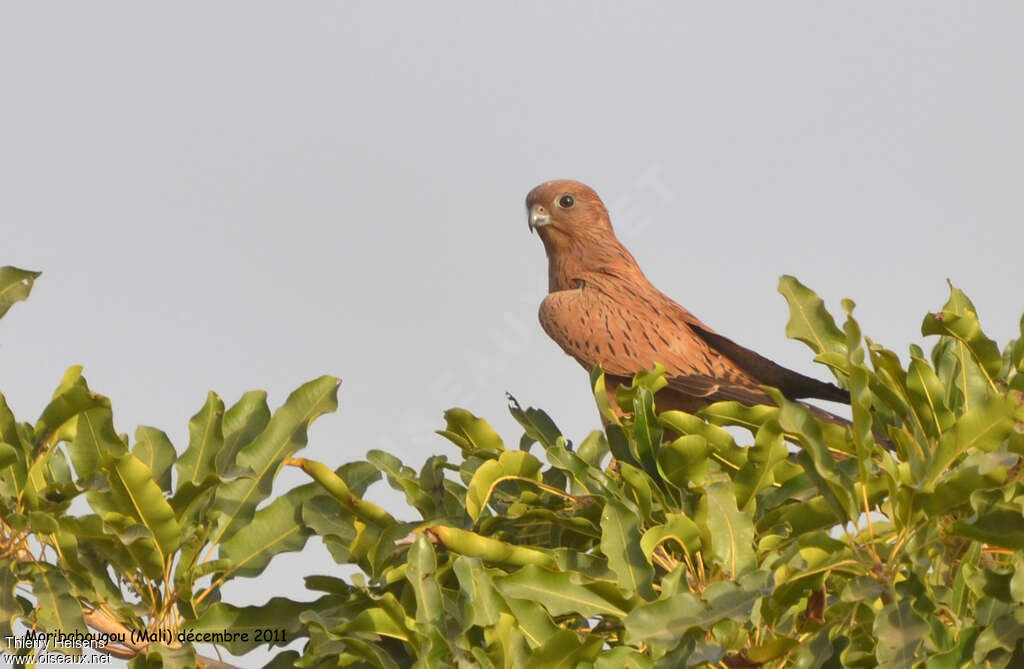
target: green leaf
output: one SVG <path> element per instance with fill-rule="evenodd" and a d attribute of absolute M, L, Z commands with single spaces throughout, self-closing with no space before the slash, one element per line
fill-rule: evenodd
<path fill-rule="evenodd" d="M 456 468 L 449 464 L 448 455 L 434 455 L 426 458 L 419 472 L 419 482 L 421 487 L 432 499 L 436 517 L 443 515 L 449 517 L 461 516 L 464 512 L 466 487 L 447 477 L 447 472 Z"/>
<path fill-rule="evenodd" d="M 147 646 L 142 654 L 136 657 L 128 666 L 133 667 L 159 667 L 163 669 L 190 669 L 198 666 L 195 650 L 191 645 L 172 647 L 154 643 Z"/>
<path fill-rule="evenodd" d="M 374 449 L 367 452 L 366 456 L 368 461 L 383 473 L 392 487 L 405 493 L 407 502 L 420 512 L 424 519 L 431 519 L 437 516 L 437 504 L 434 496 L 425 490 L 413 469 L 403 464 L 401 460 L 393 455 L 381 450 Z"/>
<path fill-rule="evenodd" d="M 848 520 L 833 501 L 827 501 L 824 496 L 820 495 L 806 501 L 791 503 L 780 506 L 774 506 L 758 518 L 757 527 L 761 532 L 776 531 L 786 526 L 790 535 L 797 536 L 813 530 L 826 528 L 843 523 Z M 887 482 L 881 477 L 873 477 L 866 486 L 869 503 L 872 507 L 878 505 L 888 493 Z M 860 490 L 863 485 L 858 483 L 851 492 L 855 493 L 857 499 L 862 499 Z"/>
<path fill-rule="evenodd" d="M 231 560 L 233 564 L 232 575 L 251 577 L 259 575 L 277 554 L 302 550 L 313 531 L 303 524 L 302 505 L 314 496 L 323 493 L 318 485 L 308 484 L 293 489 L 278 497 L 270 504 L 255 513 L 252 521 L 219 546 L 219 557 Z"/>
<path fill-rule="evenodd" d="M 382 528 L 394 525 L 396 521 L 384 509 L 361 497 L 368 485 L 380 477 L 380 471 L 370 463 L 364 462 L 349 463 L 332 472 L 328 466 L 318 462 L 304 458 L 300 459 L 301 467 L 318 484 L 346 509 L 363 521 Z"/>
<path fill-rule="evenodd" d="M 553 623 L 546 609 L 537 602 L 532 600 L 505 596 L 505 601 L 512 613 L 512 618 L 524 635 L 530 647 L 538 647 L 558 632 L 560 628 Z"/>
<path fill-rule="evenodd" d="M 688 592 L 678 593 L 668 598 L 638 606 L 625 618 L 626 640 L 631 643 L 655 644 L 664 648 L 672 648 L 685 633 L 694 628 L 706 631 L 721 620 L 730 619 L 741 621 L 749 620 L 750 613 L 757 601 L 767 593 L 771 575 L 764 571 L 755 571 L 745 575 L 736 582 L 720 581 L 709 585 L 703 594 L 703 601 L 695 594 Z"/>
<path fill-rule="evenodd" d="M 559 444 L 546 450 L 546 457 L 551 465 L 569 474 L 574 484 L 585 491 L 596 494 L 601 493 L 613 485 L 605 474 L 597 467 L 589 463 L 576 454 Z"/>
<path fill-rule="evenodd" d="M 870 356 L 876 373 L 873 377 L 863 365 L 855 365 L 851 373 L 856 374 L 857 396 L 854 400 L 855 442 L 859 453 L 869 454 L 873 446 L 873 441 L 870 436 L 870 428 L 876 417 L 884 423 L 886 418 L 878 413 L 880 408 L 889 410 L 908 428 L 900 433 L 896 443 L 913 446 L 896 450 L 910 462 L 915 471 L 919 471 L 931 439 L 937 436 L 939 431 L 934 421 L 934 409 L 926 396 L 916 389 L 922 380 L 918 375 L 931 371 L 926 364 L 915 364 L 917 375 L 911 376 L 904 370 L 896 353 L 869 341 Z M 859 459 L 865 462 L 866 455 Z"/>
<path fill-rule="evenodd" d="M 718 482 L 707 487 L 699 503 L 695 520 L 704 534 L 703 543 L 705 547 L 705 561 L 718 565 L 735 579 L 756 565 L 753 543 L 754 533 L 751 513 L 740 511 L 737 506 L 734 490 L 730 483 Z"/>
<path fill-rule="evenodd" d="M 975 363 L 979 365 L 987 381 L 995 388 L 994 378 L 999 374 L 1002 363 L 1002 357 L 995 342 L 988 338 L 981 329 L 977 314 L 972 303 L 962 292 L 950 283 L 951 297 L 941 312 L 927 314 L 922 324 L 921 331 L 923 335 L 940 335 L 954 338 L 964 347 Z"/>
<path fill-rule="evenodd" d="M 956 418 L 945 403 L 946 393 L 937 374 L 921 355 L 919 350 L 911 348 L 911 361 L 908 369 L 907 384 L 917 415 L 921 417 L 927 435 L 936 438 L 952 426 Z"/>
<path fill-rule="evenodd" d="M 214 491 L 219 486 L 246 476 L 249 474 L 239 471 L 235 471 L 228 474 L 223 474 L 212 473 L 197 485 L 190 482 L 178 487 L 169 501 L 176 517 L 184 526 L 196 522 L 205 522 L 205 515 Z"/>
<path fill-rule="evenodd" d="M 216 393 L 210 391 L 202 409 L 189 420 L 189 446 L 174 465 L 178 474 L 177 485 L 179 489 L 186 483 L 197 485 L 216 470 L 215 459 L 218 453 L 224 446 L 223 425 L 224 403 Z"/>
<path fill-rule="evenodd" d="M 411 641 L 411 636 L 405 624 L 404 618 L 397 620 L 387 607 L 374 607 L 365 609 L 358 614 L 352 621 L 341 625 L 331 630 L 332 634 L 340 635 L 365 634 L 372 634 L 395 639 L 407 642 Z"/>
<path fill-rule="evenodd" d="M 444 614 L 444 605 L 440 586 L 436 579 L 437 563 L 433 548 L 425 536 L 420 533 L 411 547 L 408 556 L 407 579 L 411 586 L 416 599 L 415 619 L 419 624 L 437 626 L 440 622 Z"/>
<path fill-rule="evenodd" d="M 117 435 L 113 427 L 111 410 L 105 407 L 88 409 L 79 415 L 77 434 L 68 449 L 73 466 L 79 479 L 86 479 L 95 474 L 105 458 L 117 458 L 128 452 L 127 448 Z"/>
<path fill-rule="evenodd" d="M 876 578 L 869 576 L 861 576 L 848 581 L 841 593 L 841 600 L 845 602 L 856 602 L 863 601 L 868 604 L 875 602 L 878 598 L 883 596 L 887 591 L 886 585 L 879 582 Z"/>
<path fill-rule="evenodd" d="M 658 472 L 656 457 L 660 455 L 659 451 L 663 431 L 659 424 L 654 412 L 654 406 L 653 393 L 647 388 L 640 386 L 640 374 L 634 382 L 636 386 L 634 390 L 632 434 L 635 444 L 637 458 L 643 468 L 650 476 L 656 476 Z"/>
<path fill-rule="evenodd" d="M 35 533 L 44 535 L 56 533 L 59 528 L 58 522 L 53 515 L 39 511 L 29 511 L 28 516 L 30 526 Z"/>
<path fill-rule="evenodd" d="M 1024 550 L 1024 513 L 1019 503 L 997 503 L 981 510 L 973 517 L 953 523 L 948 532 L 952 534 L 1013 550 Z"/>
<path fill-rule="evenodd" d="M 586 553 L 567 548 L 557 548 L 552 551 L 555 565 L 559 569 L 565 571 L 573 571 L 585 574 L 594 579 L 599 580 L 613 581 L 617 578 L 615 573 L 608 567 L 606 559 L 601 555 Z"/>
<path fill-rule="evenodd" d="M 275 658 L 275 666 L 304 668 L 309 667 L 324 668 L 331 666 L 344 666 L 371 667 L 375 669 L 399 669 L 400 665 L 380 645 L 367 642 L 361 639 L 377 639 L 371 634 L 350 633 L 346 634 L 340 631 L 349 626 L 342 617 L 329 610 L 325 615 L 313 610 L 302 612 L 300 619 L 310 631 L 310 641 L 301 657 L 288 665 L 280 665 Z M 407 666 L 413 666 L 413 656 L 408 655 L 401 646 L 390 644 Z M 424 648 L 424 655 L 430 652 L 430 648 Z M 432 655 L 431 660 L 441 659 Z"/>
<path fill-rule="evenodd" d="M 47 478 L 51 484 L 51 489 L 47 491 L 47 502 L 60 505 L 80 493 L 82 489 L 87 489 L 99 483 L 94 480 L 85 481 L 81 487 L 75 485 L 73 474 L 64 450 L 56 449 L 49 453 L 47 460 Z"/>
<path fill-rule="evenodd" d="M 552 615 L 559 616 L 573 613 L 586 617 L 602 615 L 624 617 L 632 605 L 618 593 L 616 588 L 606 583 L 594 581 L 582 575 L 569 572 L 554 572 L 531 564 L 508 576 L 494 579 L 498 590 L 507 598 L 523 599 L 539 603 Z"/>
<path fill-rule="evenodd" d="M 88 385 L 82 373 L 83 369 L 83 365 L 71 365 L 65 371 L 60 382 L 52 395 L 51 399 L 55 399 L 72 388 L 77 387 L 88 389 Z"/>
<path fill-rule="evenodd" d="M 602 419 L 607 426 L 616 426 L 620 425 L 618 415 L 612 405 L 607 389 L 604 372 L 600 365 L 595 365 L 590 372 L 590 379 L 593 395 Z"/>
<path fill-rule="evenodd" d="M 381 473 L 379 469 L 366 461 L 352 461 L 342 465 L 335 470 L 336 475 L 343 479 L 352 494 L 361 497 L 365 495 L 368 488 L 373 484 L 381 480 Z"/>
<path fill-rule="evenodd" d="M 8 405 L 4 396 L 0 392 L 0 443 L 5 443 L 13 448 L 15 455 L 15 459 L 0 468 L 0 494 L 8 498 L 16 498 L 20 496 L 25 485 L 28 468 L 28 462 L 31 455 L 31 448 L 21 440 L 16 420 Z"/>
<path fill-rule="evenodd" d="M 23 442 L 19 431 L 17 422 L 3 394 L 0 392 L 0 441 L 21 448 L 21 450 L 29 450 L 32 444 Z"/>
<path fill-rule="evenodd" d="M 44 411 L 46 415 L 45 422 L 41 420 L 36 433 L 38 438 L 36 442 L 40 446 L 45 443 L 54 444 L 61 441 L 70 442 L 74 440 L 77 430 L 77 421 L 75 417 L 79 412 L 97 406 L 110 406 L 108 400 L 100 395 L 94 394 L 89 391 L 87 382 L 82 375 L 82 365 L 72 365 L 66 370 L 51 399 L 51 405 Z"/>
<path fill-rule="evenodd" d="M 804 342 L 817 354 L 833 352 L 845 357 L 847 352 L 846 338 L 824 306 L 822 299 L 792 276 L 784 275 L 779 279 L 778 290 L 785 297 L 790 309 L 790 318 L 786 326 L 786 336 Z"/>
<path fill-rule="evenodd" d="M 69 582 L 59 569 L 45 563 L 35 563 L 32 576 L 33 592 L 37 599 L 39 606 L 36 620 L 43 629 L 53 632 L 61 631 L 66 634 L 80 633 L 85 634 L 88 630 L 83 617 L 81 604 L 70 594 L 71 590 Z"/>
<path fill-rule="evenodd" d="M 336 410 L 339 380 L 329 376 L 323 376 L 301 386 L 289 396 L 284 405 L 275 412 L 265 430 L 251 443 L 239 452 L 238 465 L 252 469 L 254 478 L 236 480 L 218 488 L 214 500 L 214 509 L 222 515 L 212 543 L 218 543 L 229 538 L 251 520 L 257 504 L 270 494 L 274 478 L 284 460 L 306 445 L 309 426 L 319 415 Z"/>
<path fill-rule="evenodd" d="M 635 514 L 614 499 L 609 499 L 605 504 L 601 519 L 602 538 L 600 543 L 602 551 L 608 559 L 609 567 L 618 575 L 618 585 L 627 596 L 637 594 L 644 599 L 651 600 L 655 598 L 653 587 L 654 570 L 648 562 L 640 542 L 640 519 Z"/>
<path fill-rule="evenodd" d="M 919 657 L 918 652 L 930 630 L 926 621 L 913 609 L 910 599 L 903 599 L 885 606 L 875 619 L 873 626 L 873 633 L 877 640 L 876 654 L 880 663 L 889 666 L 901 666 L 910 667 Z"/>
<path fill-rule="evenodd" d="M 0 470 L 10 467 L 19 461 L 19 451 L 9 444 L 4 443 L 0 443 Z"/>
<path fill-rule="evenodd" d="M 991 396 L 978 405 L 973 407 L 963 414 L 953 427 L 944 433 L 934 454 L 928 463 L 925 476 L 925 484 L 930 487 L 955 460 L 972 448 L 987 452 L 995 449 L 1003 442 L 1013 429 L 1015 405 L 1012 400 L 999 396 Z"/>
<path fill-rule="evenodd" d="M 486 421 L 461 408 L 454 408 L 443 413 L 447 428 L 436 432 L 458 446 L 462 451 L 464 456 L 475 455 L 488 458 L 497 457 L 499 453 L 505 449 L 504 445 L 500 437 Z"/>
<path fill-rule="evenodd" d="M 353 556 L 350 550 L 360 532 L 357 531 L 350 514 L 345 513 L 337 500 L 324 495 L 320 495 L 309 500 L 302 504 L 301 509 L 302 522 L 320 537 L 336 562 L 343 564 L 357 561 L 363 555 Z"/>
<path fill-rule="evenodd" d="M 825 627 L 817 633 L 801 647 L 798 647 L 793 659 L 793 669 L 820 669 L 824 667 L 838 667 L 833 660 L 836 650 L 830 638 L 832 630 L 830 627 Z M 872 654 L 869 658 L 871 664 L 859 664 L 853 666 L 875 666 L 875 660 Z"/>
<path fill-rule="evenodd" d="M 592 430 L 580 443 L 577 451 L 578 457 L 588 464 L 594 467 L 600 467 L 605 458 L 610 452 L 606 436 L 602 430 Z"/>
<path fill-rule="evenodd" d="M 762 641 L 757 645 L 746 650 L 745 655 L 751 662 L 763 664 L 781 657 L 787 655 L 799 642 L 795 639 L 783 636 L 769 636 L 767 639 Z"/>
<path fill-rule="evenodd" d="M 701 532 L 697 525 L 683 513 L 668 513 L 666 517 L 666 522 L 660 525 L 656 525 L 645 532 L 641 540 L 641 547 L 648 562 L 652 561 L 651 557 L 656 547 L 668 540 L 674 540 L 690 557 L 701 548 Z"/>
<path fill-rule="evenodd" d="M 713 403 L 700 410 L 697 415 L 704 418 L 710 423 L 716 426 L 737 426 L 748 430 L 753 434 L 767 420 L 777 417 L 778 411 L 777 407 L 765 405 L 747 406 L 735 401 L 723 401 Z"/>
<path fill-rule="evenodd" d="M 525 451 L 503 451 L 497 460 L 488 460 L 476 470 L 469 484 L 466 497 L 466 512 L 474 522 L 478 520 L 496 487 L 504 481 L 540 481 L 541 463 L 536 457 Z"/>
<path fill-rule="evenodd" d="M 81 414 L 95 410 L 94 417 L 106 410 L 108 415 L 110 404 L 107 398 L 90 392 L 84 385 L 74 385 L 55 397 L 44 409 L 35 427 L 36 445 L 40 446 L 46 442 L 54 440 L 54 435 L 60 434 L 62 438 L 77 440 L 74 429 L 68 429 Z M 90 475 L 79 473 L 80 477 Z"/>
<path fill-rule="evenodd" d="M 989 452 L 975 451 L 967 455 L 961 463 L 941 477 L 936 484 L 932 493 L 922 491 L 918 493 L 916 503 L 933 515 L 943 514 L 956 507 L 965 505 L 969 502 L 971 494 L 978 490 L 999 489 L 1005 487 L 1010 469 L 1021 460 L 1019 455 L 999 451 Z"/>
<path fill-rule="evenodd" d="M 561 432 L 552 419 L 542 410 L 531 407 L 522 409 L 517 400 L 510 394 L 506 394 L 509 404 L 509 410 L 514 419 L 523 427 L 525 432 L 520 443 L 520 448 L 525 451 L 532 443 L 539 442 L 545 449 L 556 445 L 562 436 Z"/>
<path fill-rule="evenodd" d="M 683 435 L 671 443 L 663 444 L 657 455 L 658 470 L 663 478 L 682 490 L 687 490 L 691 484 L 698 486 L 703 484 L 708 467 L 708 457 L 712 449 L 706 438 L 700 435 Z"/>
<path fill-rule="evenodd" d="M 644 522 L 651 517 L 655 494 L 657 494 L 660 503 L 664 503 L 659 485 L 644 470 L 620 461 L 616 463 L 619 469 L 618 473 L 625 485 L 627 497 L 624 503 L 631 509 L 635 507 L 639 509 L 639 519 Z"/>
<path fill-rule="evenodd" d="M 973 650 L 976 646 L 977 639 L 981 630 L 974 628 L 961 631 L 954 645 L 947 650 L 936 653 L 930 656 L 927 665 L 927 669 L 956 669 L 967 666 L 971 666 L 970 662 Z"/>
<path fill-rule="evenodd" d="M 940 313 L 927 316 L 921 330 L 942 334 L 931 355 L 935 369 L 945 389 L 945 404 L 956 412 L 973 408 L 996 389 L 991 374 L 980 360 L 990 358 L 991 351 L 979 329 L 972 334 L 977 322 L 976 310 L 969 299 L 960 291 L 950 284 L 950 297 Z M 955 328 L 951 329 L 946 326 L 947 320 Z M 969 342 L 973 337 L 975 344 Z"/>
<path fill-rule="evenodd" d="M 737 502 L 740 509 L 747 509 L 751 502 L 760 491 L 772 485 L 775 481 L 775 467 L 785 461 L 789 453 L 785 445 L 781 426 L 774 420 L 767 420 L 757 431 L 754 445 L 750 448 L 747 461 L 740 469 L 734 478 Z"/>
<path fill-rule="evenodd" d="M 627 434 L 623 425 L 618 423 L 608 423 L 605 427 L 605 432 L 611 454 L 615 460 L 633 465 L 639 468 L 643 465 L 638 458 L 635 447 L 635 440 L 631 440 Z"/>
<path fill-rule="evenodd" d="M 92 507 L 105 516 L 111 513 L 119 513 L 131 518 L 150 532 L 159 550 L 162 564 L 167 565 L 181 541 L 182 529 L 170 504 L 153 478 L 152 471 L 132 453 L 127 453 L 117 458 L 107 455 L 104 459 L 104 469 L 107 473 L 110 486 L 109 493 L 93 492 L 87 496 Z"/>
<path fill-rule="evenodd" d="M 704 437 L 712 449 L 711 455 L 729 469 L 737 470 L 745 464 L 748 456 L 747 449 L 738 446 L 732 434 L 720 425 L 740 425 L 755 432 L 764 420 L 777 414 L 778 408 L 764 406 L 746 407 L 736 402 L 720 402 L 710 405 L 700 412 L 700 416 L 678 411 L 663 411 L 658 417 L 659 423 L 665 428 L 683 436 L 696 435 Z"/>
<path fill-rule="evenodd" d="M 649 409 L 638 409 L 637 399 L 641 400 L 639 405 L 648 405 L 653 408 L 653 394 L 669 385 L 665 377 L 666 368 L 661 364 L 656 362 L 652 369 L 635 373 L 629 384 L 618 384 L 614 391 L 615 404 L 623 411 L 636 413 L 649 411 Z M 648 398 L 640 398 L 641 391 L 646 391 Z"/>
<path fill-rule="evenodd" d="M 113 592 L 115 588 L 107 583 L 107 565 L 124 574 L 134 573 L 144 564 L 152 563 L 158 572 L 161 566 L 158 552 L 150 532 L 130 518 L 110 511 L 107 515 L 111 522 L 105 522 L 97 513 L 76 517 L 62 516 L 59 520 L 62 530 L 57 539 L 63 550 L 70 548 L 63 558 L 77 569 L 76 562 L 83 567 L 80 573 L 87 574 L 97 591 Z M 141 537 L 138 531 L 129 537 L 127 532 L 129 527 L 140 529 L 148 538 Z M 120 602 L 124 596 L 118 589 L 116 597 L 106 600 Z M 123 540 L 119 534 L 121 529 L 127 530 Z"/>
<path fill-rule="evenodd" d="M 7 560 L 2 560 L 0 564 L 0 640 L 13 635 L 13 624 L 15 617 L 25 615 L 16 596 L 16 588 L 18 584 L 18 577 L 11 571 L 12 564 Z"/>
<path fill-rule="evenodd" d="M 535 650 L 531 656 L 529 662 L 530 669 L 561 669 L 569 667 L 576 667 L 580 662 L 596 660 L 604 643 L 603 637 L 595 635 L 587 635 L 581 640 L 577 633 L 569 630 L 561 630 L 551 637 L 540 647 Z"/>
<path fill-rule="evenodd" d="M 26 299 L 29 295 L 36 279 L 40 276 L 41 272 L 28 271 L 11 266 L 2 266 L 0 270 L 0 318 L 2 318 L 15 303 Z"/>
<path fill-rule="evenodd" d="M 552 566 L 555 562 L 554 557 L 544 551 L 503 541 L 458 528 L 441 525 L 431 525 L 423 528 L 435 541 L 450 551 L 464 556 L 480 558 L 488 562 L 514 566 L 524 566 L 529 565 Z"/>
<path fill-rule="evenodd" d="M 483 649 L 474 649 L 472 652 L 482 668 L 493 669 L 513 669 L 520 667 L 527 666 L 531 647 L 540 643 L 532 644 L 523 628 L 517 625 L 515 617 L 509 614 L 502 614 L 497 625 L 485 630 L 485 639 L 489 645 L 488 661 L 484 661 L 479 657 Z"/>
<path fill-rule="evenodd" d="M 1024 610 L 1018 607 L 1013 612 L 1000 616 L 982 629 L 978 635 L 973 650 L 972 665 L 981 667 L 994 666 L 1014 667 L 1020 664 L 1020 643 L 1024 636 Z"/>
<path fill-rule="evenodd" d="M 140 571 L 152 580 L 161 578 L 165 564 L 163 555 L 157 546 L 151 531 L 131 517 L 114 511 L 109 511 L 102 515 L 102 526 L 104 534 L 118 539 L 110 546 L 96 546 L 108 558 L 112 551 L 116 557 L 110 561 L 120 565 L 129 573 Z"/>
<path fill-rule="evenodd" d="M 222 633 L 226 630 L 237 632 L 248 632 L 248 639 L 244 641 L 236 636 L 233 641 L 219 645 L 238 656 L 266 643 L 255 641 L 255 631 L 261 629 L 280 629 L 288 642 L 307 637 L 309 633 L 306 627 L 300 620 L 300 615 L 307 610 L 323 610 L 342 603 L 337 595 L 327 595 L 313 602 L 298 602 L 282 597 L 274 597 L 262 605 L 239 607 L 224 603 L 216 603 L 210 606 L 196 619 L 186 624 L 183 629 L 201 632 Z"/>
<path fill-rule="evenodd" d="M 1008 355 L 1010 366 L 1018 372 L 1024 372 L 1024 315 L 1022 315 L 1019 325 L 1020 336 L 1016 339 L 1011 341 L 1008 345 L 1006 351 Z"/>
<path fill-rule="evenodd" d="M 853 483 L 836 465 L 835 461 L 824 440 L 822 426 L 806 406 L 786 399 L 776 391 L 769 391 L 780 405 L 778 420 L 784 432 L 796 437 L 802 447 L 797 458 L 829 503 L 834 505 L 837 515 L 844 520 L 853 520 L 859 513 L 856 500 L 852 497 Z"/>
<path fill-rule="evenodd" d="M 155 482 L 166 492 L 171 491 L 171 467 L 177 457 L 176 450 L 165 433 L 157 428 L 145 426 L 139 426 L 135 433 L 135 444 L 131 451 L 152 471 Z"/>
<path fill-rule="evenodd" d="M 268 394 L 264 391 L 250 391 L 243 394 L 241 398 L 224 413 L 222 425 L 224 440 L 223 445 L 215 457 L 215 466 L 218 472 L 226 472 L 235 467 L 238 451 L 252 443 L 266 428 L 272 416 L 266 400 Z"/>
<path fill-rule="evenodd" d="M 464 617 L 469 624 L 484 627 L 499 624 L 502 613 L 508 613 L 509 609 L 497 591 L 490 575 L 479 558 L 460 556 L 454 560 L 453 569 L 459 582 L 459 595 Z"/>
<path fill-rule="evenodd" d="M 649 657 L 628 646 L 617 646 L 601 653 L 594 663 L 594 669 L 653 669 L 654 661 Z"/>
<path fill-rule="evenodd" d="M 46 488 L 49 482 L 46 476 L 48 469 L 48 460 L 54 451 L 52 450 L 47 450 L 42 452 L 28 468 L 26 474 L 23 489 L 23 494 L 22 498 L 27 508 L 36 508 L 40 503 L 40 495 Z"/>

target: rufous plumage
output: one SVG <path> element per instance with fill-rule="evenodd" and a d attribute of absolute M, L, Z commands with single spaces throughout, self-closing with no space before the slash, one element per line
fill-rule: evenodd
<path fill-rule="evenodd" d="M 543 329 L 560 347 L 588 370 L 599 364 L 605 369 L 609 390 L 621 383 L 628 383 L 634 373 L 649 370 L 658 362 L 665 367 L 668 387 L 657 395 L 658 408 L 694 411 L 710 402 L 733 399 L 746 405 L 773 404 L 761 386 L 774 386 L 790 399 L 814 398 L 849 403 L 849 393 L 831 384 L 791 371 L 717 333 L 650 283 L 631 254 L 615 236 L 606 207 L 593 189 L 577 181 L 561 180 L 545 182 L 529 192 L 526 200 L 530 229 L 538 232 L 548 256 L 549 292 L 540 306 L 539 317 Z"/>

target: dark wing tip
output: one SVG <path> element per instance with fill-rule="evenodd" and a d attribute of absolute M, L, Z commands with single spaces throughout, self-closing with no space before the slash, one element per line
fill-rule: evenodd
<path fill-rule="evenodd" d="M 691 323 L 690 327 L 715 350 L 730 359 L 761 384 L 776 387 L 789 399 L 815 398 L 842 403 L 850 404 L 849 392 L 829 383 L 799 373 L 781 366 L 753 351 L 744 347 L 721 335 L 711 332 Z"/>

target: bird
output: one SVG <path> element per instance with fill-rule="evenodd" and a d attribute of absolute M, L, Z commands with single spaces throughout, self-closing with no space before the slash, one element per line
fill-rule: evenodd
<path fill-rule="evenodd" d="M 526 197 L 529 229 L 539 235 L 548 257 L 548 291 L 539 308 L 539 320 L 546 334 L 588 371 L 598 365 L 604 370 L 611 407 L 615 407 L 614 390 L 618 385 L 630 383 L 634 374 L 653 369 L 658 362 L 664 367 L 667 386 L 655 396 L 659 410 L 678 409 L 692 413 L 713 402 L 734 400 L 746 406 L 775 405 L 763 386 L 775 387 L 789 400 L 819 399 L 850 404 L 849 392 L 834 385 L 786 368 L 720 334 L 655 287 L 644 274 L 634 257 L 616 237 L 605 205 L 593 189 L 575 180 L 551 180 L 534 187 Z M 849 421 L 811 405 L 806 405 L 817 415 L 837 424 L 850 425 Z"/>

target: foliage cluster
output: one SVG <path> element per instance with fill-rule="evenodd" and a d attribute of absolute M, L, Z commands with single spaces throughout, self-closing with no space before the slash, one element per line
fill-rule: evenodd
<path fill-rule="evenodd" d="M 513 449 L 483 420 L 463 409 L 448 410 L 441 434 L 457 447 L 459 457 L 433 456 L 417 471 L 382 450 L 336 469 L 297 456 L 313 419 L 336 408 L 338 379 L 324 376 L 301 386 L 272 414 L 263 392 L 249 392 L 230 408 L 213 392 L 189 424 L 189 443 L 180 455 L 162 430 L 140 426 L 131 437 L 115 432 L 109 399 L 90 390 L 78 367 L 70 368 L 36 423 L 18 422 L 0 394 L 0 636 L 10 636 L 14 619 L 36 630 L 169 633 L 162 643 L 128 639 L 105 649 L 140 666 L 224 666 L 177 639 L 179 633 L 249 632 L 219 645 L 235 655 L 303 638 L 303 648 L 279 651 L 268 667 L 634 667 L 908 667 L 1023 666 L 1024 645 L 1024 489 L 1019 474 L 1024 441 L 1024 334 L 1001 350 L 982 332 L 972 303 L 955 287 L 942 311 L 926 315 L 921 332 L 936 339 L 930 355 L 911 345 L 906 366 L 897 354 L 863 337 L 847 300 L 840 328 L 815 294 L 788 276 L 779 286 L 791 309 L 787 334 L 806 343 L 852 395 L 852 427 L 822 422 L 803 405 L 773 394 L 777 406 L 746 407 L 732 402 L 714 403 L 697 414 L 655 410 L 662 369 L 641 374 L 610 403 L 599 368 L 590 379 L 604 426 L 572 446 L 544 411 L 509 404 L 524 433 Z M 221 601 L 222 586 L 235 579 L 259 577 L 277 554 L 302 550 L 315 535 L 354 576 L 307 575 L 308 597 L 275 596 L 257 607 Z M 406 497 L 412 517 L 401 521 L 363 497 L 368 487 L 382 477 Z M 0 270 L 0 315 L 29 292 L 37 274 L 6 267 Z M 272 498 L 273 480 L 285 466 L 301 467 L 313 481 Z"/>

